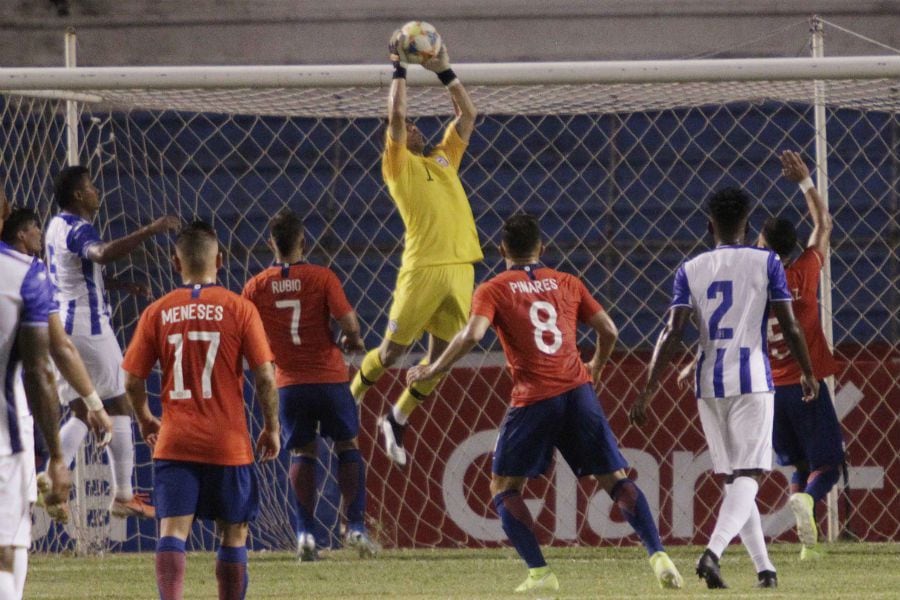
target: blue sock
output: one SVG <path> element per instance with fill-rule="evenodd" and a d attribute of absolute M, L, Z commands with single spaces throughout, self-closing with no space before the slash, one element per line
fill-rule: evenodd
<path fill-rule="evenodd" d="M 791 493 L 796 493 L 805 491 L 809 474 L 807 471 L 803 471 L 799 470 L 795 470 L 791 478 L 790 489 Z"/>
<path fill-rule="evenodd" d="M 529 568 L 537 568 L 547 566 L 533 530 L 533 520 L 518 490 L 509 490 L 496 495 L 493 499 L 494 504 L 500 516 L 503 529 L 509 539 Z"/>
<path fill-rule="evenodd" d="M 365 485 L 365 467 L 359 450 L 355 448 L 341 452 L 338 456 L 339 466 L 338 479 L 346 516 L 347 526 L 350 531 L 365 531 L 365 523 L 366 490 Z"/>
<path fill-rule="evenodd" d="M 223 587 L 229 591 L 235 589 L 234 584 L 235 577 L 242 585 L 240 596 L 241 600 L 245 598 L 249 582 L 249 575 L 247 565 L 248 559 L 246 546 L 236 547 L 229 547 L 221 546 L 218 551 L 217 556 L 217 577 L 220 587 L 220 598 Z"/>
<path fill-rule="evenodd" d="M 312 457 L 301 455 L 291 457 L 291 462 L 289 470 L 289 479 L 295 493 L 297 512 L 298 530 L 297 535 L 307 532 L 312 533 L 314 529 L 314 516 L 317 492 L 315 479 L 317 460 Z"/>
<path fill-rule="evenodd" d="M 635 483 L 628 478 L 617 481 L 610 492 L 611 497 L 641 540 L 649 555 L 652 555 L 657 552 L 664 551 L 657 528 L 645 496 Z"/>
<path fill-rule="evenodd" d="M 839 470 L 836 466 L 826 465 L 810 473 L 805 490 L 804 491 L 811 496 L 817 502 L 825 497 L 839 479 Z"/>

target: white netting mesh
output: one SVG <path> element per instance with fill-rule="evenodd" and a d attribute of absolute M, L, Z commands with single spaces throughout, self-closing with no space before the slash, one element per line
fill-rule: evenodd
<path fill-rule="evenodd" d="M 461 169 L 487 258 L 475 274 L 479 281 L 502 268 L 496 249 L 501 221 L 521 209 L 539 216 L 548 244 L 544 262 L 581 275 L 620 327 L 620 344 L 607 373 L 602 402 L 669 543 L 701 541 L 708 535 L 719 494 L 712 480 L 693 401 L 670 382 L 655 403 L 655 426 L 645 432 L 628 427 L 624 408 L 636 390 L 668 301 L 673 273 L 680 261 L 708 245 L 703 200 L 717 187 L 738 184 L 760 200 L 751 222 L 756 231 L 767 214 L 795 217 L 802 237 L 810 232 L 797 186 L 781 180 L 777 151 L 795 147 L 812 162 L 814 138 L 812 81 L 477 88 L 471 90 L 482 114 Z M 361 318 L 369 348 L 380 341 L 402 245 L 402 224 L 379 177 L 386 89 L 89 91 L 102 100 L 81 105 L 82 161 L 90 164 L 105 199 L 98 221 L 103 237 L 117 236 L 166 213 L 212 220 L 229 255 L 220 281 L 235 292 L 272 259 L 264 243 L 266 221 L 286 205 L 305 217 L 310 260 L 336 270 Z M 831 205 L 835 220 L 832 287 L 835 343 L 843 365 L 837 388 L 850 464 L 849 515 L 842 503 L 842 521 L 857 535 L 869 539 L 900 539 L 897 496 L 900 389 L 895 375 L 899 333 L 898 180 L 900 173 L 899 81 L 826 81 Z M 400 393 L 399 372 L 387 375 L 362 405 L 361 447 L 368 462 L 368 517 L 375 535 L 387 546 L 491 545 L 504 538 L 488 500 L 489 455 L 510 386 L 491 337 L 412 419 L 411 466 L 404 472 L 391 468 L 375 440 L 375 420 Z M 12 95 L 3 97 L 0 148 L 12 199 L 50 213 L 51 178 L 65 161 L 61 102 Z M 634 541 L 603 493 L 577 485 L 567 468 L 527 486 L 542 542 L 581 543 Z M 284 462 L 266 469 L 264 509 L 253 539 L 258 547 L 289 548 L 293 542 Z M 157 297 L 178 283 L 168 261 L 169 243 L 160 238 L 113 268 L 127 277 L 149 281 Z M 792 519 L 784 508 L 786 480 L 777 473 L 762 487 L 766 532 L 789 539 Z M 414 90 L 409 107 L 433 140 L 451 108 L 442 89 Z M 103 535 L 130 548 L 152 549 L 153 526 L 106 529 L 103 512 L 95 517 Z M 125 343 L 145 302 L 113 295 L 114 323 Z M 139 445 L 138 485 L 151 485 L 145 447 Z M 66 538 L 35 528 L 42 548 L 56 549 Z M 209 543 L 210 531 L 197 528 L 195 544 Z M 320 508 L 336 498 L 331 479 Z"/>

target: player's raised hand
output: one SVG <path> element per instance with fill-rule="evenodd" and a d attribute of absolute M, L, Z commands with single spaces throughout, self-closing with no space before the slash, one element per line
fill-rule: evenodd
<path fill-rule="evenodd" d="M 171 215 L 167 215 L 157 219 L 148 226 L 150 230 L 154 235 L 171 231 L 175 232 L 181 229 L 181 221 L 178 217 Z"/>
<path fill-rule="evenodd" d="M 279 454 L 281 445 L 280 434 L 279 430 L 271 430 L 267 428 L 263 428 L 257 440 L 256 447 L 256 452 L 259 462 L 267 462 L 276 458 Z"/>
<path fill-rule="evenodd" d="M 790 150 L 786 150 L 781 154 L 782 172 L 783 176 L 788 180 L 794 183 L 798 183 L 811 176 L 810 172 L 799 153 Z"/>
<path fill-rule="evenodd" d="M 104 407 L 97 410 L 89 410 L 87 414 L 87 423 L 90 429 L 94 433 L 99 448 L 104 448 L 108 445 L 112 438 L 112 421 Z"/>
<path fill-rule="evenodd" d="M 819 383 L 813 375 L 801 375 L 801 385 L 803 394 L 802 399 L 805 402 L 810 402 L 818 398 L 819 388 Z"/>
<path fill-rule="evenodd" d="M 416 382 L 423 381 L 432 377 L 429 365 L 415 365 L 408 370 L 406 377 L 407 386 L 409 386 Z"/>
<path fill-rule="evenodd" d="M 399 51 L 400 38 L 402 34 L 401 29 L 397 28 L 391 35 L 388 46 L 389 54 L 389 59 L 395 68 L 399 67 L 406 68 L 406 64 L 401 58 Z"/>
<path fill-rule="evenodd" d="M 677 378 L 677 387 L 682 390 L 687 390 L 691 388 L 691 382 L 693 378 L 696 365 L 696 361 L 692 360 L 689 364 L 683 367 L 679 372 Z"/>
<path fill-rule="evenodd" d="M 50 458 L 46 472 L 51 481 L 50 489 L 43 494 L 45 507 L 54 520 L 64 523 L 68 520 L 68 501 L 71 484 L 71 475 L 67 466 L 63 461 L 62 457 Z"/>
<path fill-rule="evenodd" d="M 440 73 L 449 69 L 450 69 L 450 60 L 446 44 L 442 44 L 440 50 L 436 56 L 423 62 L 422 65 L 426 69 L 436 73 Z"/>

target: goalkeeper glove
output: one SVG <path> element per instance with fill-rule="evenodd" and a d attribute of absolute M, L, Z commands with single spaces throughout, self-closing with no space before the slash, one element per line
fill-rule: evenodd
<path fill-rule="evenodd" d="M 442 44 L 441 50 L 436 56 L 424 62 L 423 66 L 427 69 L 436 73 L 441 82 L 445 85 L 448 85 L 457 78 L 450 66 L 449 56 L 446 44 Z"/>
<path fill-rule="evenodd" d="M 399 43 L 402 34 L 400 29 L 396 29 L 393 33 L 389 41 L 388 50 L 389 48 L 389 57 L 394 69 L 393 78 L 406 78 L 406 64 L 401 60 Z"/>

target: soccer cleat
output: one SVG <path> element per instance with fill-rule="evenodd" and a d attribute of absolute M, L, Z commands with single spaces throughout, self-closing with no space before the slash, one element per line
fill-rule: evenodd
<path fill-rule="evenodd" d="M 316 542 L 314 536 L 309 533 L 302 533 L 298 535 L 297 550 L 298 558 L 300 562 L 313 562 L 318 560 L 318 556 Z"/>
<path fill-rule="evenodd" d="M 380 549 L 379 545 L 372 540 L 364 531 L 352 530 L 347 533 L 345 543 L 346 547 L 352 549 L 356 549 L 360 558 L 371 558 L 376 556 Z"/>
<path fill-rule="evenodd" d="M 813 513 L 814 501 L 812 497 L 808 494 L 801 492 L 792 494 L 789 499 L 789 506 L 795 518 L 797 527 L 797 532 L 801 543 L 806 547 L 814 547 L 817 543 L 817 527 Z"/>
<path fill-rule="evenodd" d="M 777 588 L 778 584 L 777 575 L 775 571 L 765 570 L 758 573 L 758 582 L 755 587 L 758 588 Z"/>
<path fill-rule="evenodd" d="M 557 592 L 559 589 L 559 583 L 555 574 L 546 567 L 543 568 L 547 570 L 537 575 L 530 572 L 526 580 L 515 589 L 515 593 L 524 593 L 528 592 L 533 593 Z"/>
<path fill-rule="evenodd" d="M 680 589 L 683 584 L 683 578 L 666 552 L 659 551 L 653 554 L 649 559 L 649 561 L 658 581 L 660 588 L 669 589 Z"/>
<path fill-rule="evenodd" d="M 110 506 L 110 511 L 113 516 L 123 518 L 131 517 L 144 518 L 156 518 L 155 508 L 149 502 L 149 498 L 144 494 L 135 493 L 130 500 L 114 499 Z"/>
<path fill-rule="evenodd" d="M 407 462 L 407 457 L 406 452 L 403 446 L 403 436 L 407 426 L 397 423 L 390 411 L 386 414 L 378 419 L 377 424 L 381 431 L 385 450 L 391 461 L 401 467 L 405 466 Z"/>
<path fill-rule="evenodd" d="M 810 546 L 803 545 L 800 554 L 800 559 L 803 561 L 816 561 L 822 559 L 825 555 L 825 551 L 818 545 Z"/>
<path fill-rule="evenodd" d="M 719 560 L 711 550 L 706 549 L 697 562 L 696 571 L 699 578 L 705 580 L 708 589 L 727 589 L 728 587 L 722 578 L 720 573 Z"/>

